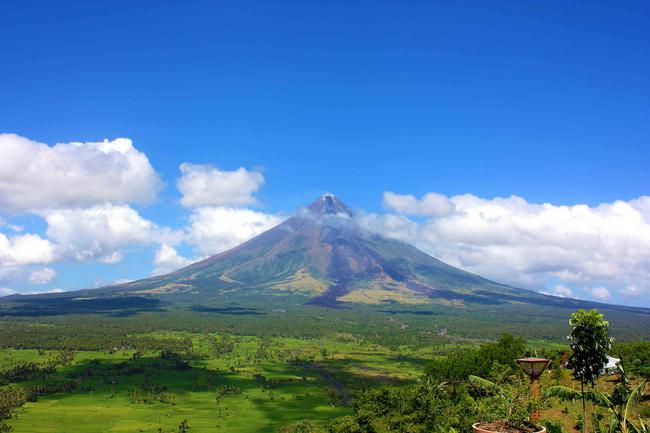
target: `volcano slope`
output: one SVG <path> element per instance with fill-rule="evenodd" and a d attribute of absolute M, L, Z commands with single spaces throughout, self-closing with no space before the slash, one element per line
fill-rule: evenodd
<path fill-rule="evenodd" d="M 613 312 L 622 318 L 631 317 L 633 324 L 625 325 L 650 329 L 650 309 L 616 306 L 550 296 L 497 283 L 446 264 L 408 244 L 368 232 L 357 223 L 352 211 L 334 195 L 325 194 L 309 206 L 279 225 L 236 247 L 168 274 L 99 289 L 43 295 L 5 297 L 0 303 L 0 315 L 55 315 L 65 313 L 89 313 L 132 314 L 143 311 L 163 311 L 170 308 L 185 308 L 198 313 L 245 312 L 252 307 L 285 311 L 287 306 L 301 309 L 303 313 L 311 307 L 323 307 L 343 309 L 370 308 L 384 312 L 421 315 L 436 314 L 483 317 L 487 315 L 503 316 L 503 320 L 522 320 L 531 322 L 546 316 L 567 317 L 569 311 L 579 308 L 598 308 Z"/>

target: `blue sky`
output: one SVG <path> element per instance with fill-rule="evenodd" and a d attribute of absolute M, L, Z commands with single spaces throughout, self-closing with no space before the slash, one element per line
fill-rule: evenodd
<path fill-rule="evenodd" d="M 0 286 L 5 292 L 79 288 L 150 275 L 156 267 L 154 257 L 164 243 L 178 254 L 170 266 L 212 253 L 283 218 L 324 191 L 332 191 L 352 206 L 366 210 L 375 230 L 412 243 L 459 266 L 514 284 L 560 294 L 631 304 L 650 303 L 650 211 L 647 203 L 650 157 L 650 5 L 646 2 L 493 2 L 489 7 L 473 2 L 197 2 L 62 2 L 52 3 L 5 1 L 0 6 L 3 24 L 0 28 L 0 132 L 12 133 L 38 143 L 100 142 L 126 136 L 161 181 L 147 193 L 109 194 L 98 189 L 95 198 L 50 199 L 28 206 L 2 197 L 26 182 L 11 172 L 20 158 L 0 164 L 0 231 L 6 238 L 4 257 L 0 250 Z M 99 206 L 126 206 L 142 220 L 156 225 L 155 235 L 92 240 L 92 232 L 72 233 L 63 225 Z M 186 207 L 176 184 L 181 163 L 210 164 L 220 171 L 190 171 L 211 180 L 229 182 L 229 199 L 202 196 Z M 16 252 L 27 233 L 52 243 L 53 254 L 25 260 Z M 230 239 L 205 227 L 236 225 L 244 211 L 251 212 L 248 227 L 231 226 L 241 235 Z M 227 175 L 242 166 L 249 181 L 248 189 Z M 441 213 L 427 204 L 448 199 L 451 211 Z M 12 136 L 14 151 L 34 156 Z M 199 245 L 198 233 L 214 240 L 210 245 Z M 53 186 L 59 178 L 55 173 L 41 181 Z M 412 203 L 428 192 L 442 195 Z M 109 218 L 115 208 L 94 211 Z M 497 201 L 515 195 L 524 201 Z M 62 163 L 75 164 L 76 153 Z M 249 200 L 233 199 L 233 190 Z"/>

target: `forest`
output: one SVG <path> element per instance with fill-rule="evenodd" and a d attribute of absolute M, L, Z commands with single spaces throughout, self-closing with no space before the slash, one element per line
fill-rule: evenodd
<path fill-rule="evenodd" d="M 38 316 L 16 315 L 0 318 L 0 432 L 217 432 L 221 431 L 301 433 L 471 432 L 473 422 L 507 420 L 510 425 L 524 427 L 533 411 L 540 411 L 539 424 L 552 433 L 580 431 L 586 426 L 588 432 L 646 432 L 650 409 L 645 383 L 650 375 L 650 342 L 639 337 L 638 330 L 607 323 L 607 336 L 615 336 L 608 353 L 623 360 L 613 374 L 598 374 L 583 394 L 568 360 L 574 351 L 566 336 L 571 330 L 568 316 L 535 321 L 523 321 L 517 327 L 503 321 L 394 309 L 339 310 L 313 307 L 279 310 L 236 306 L 195 309 L 189 314 L 183 310 L 129 314 L 73 314 Z M 551 362 L 540 379 L 543 398 L 531 398 L 531 382 L 514 360 L 528 356 L 545 357 Z M 587 399 L 588 417 L 581 412 L 581 395 Z"/>

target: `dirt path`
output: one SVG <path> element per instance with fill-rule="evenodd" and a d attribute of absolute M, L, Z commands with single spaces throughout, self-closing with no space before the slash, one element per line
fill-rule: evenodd
<path fill-rule="evenodd" d="M 303 367 L 307 370 L 315 371 L 318 375 L 326 381 L 329 386 L 336 390 L 341 397 L 342 402 L 347 405 L 352 399 L 351 393 L 346 389 L 344 385 L 340 382 L 328 371 L 320 364 L 308 363 L 304 363 Z"/>

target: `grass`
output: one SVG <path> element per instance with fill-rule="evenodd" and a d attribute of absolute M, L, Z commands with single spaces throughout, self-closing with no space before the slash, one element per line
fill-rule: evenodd
<path fill-rule="evenodd" d="M 211 432 L 272 432 L 287 424 L 307 418 L 323 423 L 330 419 L 352 413 L 348 400 L 364 388 L 392 384 L 410 384 L 420 376 L 427 361 L 454 348 L 474 347 L 477 342 L 465 339 L 449 340 L 443 344 L 385 346 L 348 333 L 334 333 L 330 336 L 318 338 L 233 336 L 233 352 L 217 355 L 205 336 L 217 335 L 179 331 L 134 333 L 138 336 L 164 340 L 177 339 L 190 342 L 194 351 L 201 356 L 190 362 L 190 368 L 182 371 L 162 365 L 159 352 L 147 352 L 136 358 L 134 350 L 94 351 L 77 351 L 71 363 L 44 377 L 29 377 L 24 381 L 15 382 L 14 386 L 29 386 L 81 379 L 78 387 L 71 392 L 44 395 L 16 410 L 16 417 L 8 421 L 15 433 L 176 432 L 181 421 L 187 419 L 192 433 Z M 549 419 L 561 424 L 565 433 L 575 431 L 576 420 L 581 412 L 580 402 L 564 403 L 555 401 L 542 411 L 542 420 Z M 44 365 L 58 353 L 53 351 L 0 349 L 0 371 L 25 362 Z M 130 390 L 142 390 L 145 383 L 157 383 L 168 397 L 165 403 L 154 398 L 148 403 L 137 402 L 129 394 Z M 543 352 L 566 350 L 565 344 L 541 339 L 528 341 L 532 350 Z M 599 379 L 598 388 L 608 392 L 613 388 L 615 375 Z M 403 316 L 393 315 L 385 323 L 398 328 L 405 326 Z M 564 371 L 558 383 L 577 388 L 568 371 Z M 554 385 L 558 380 L 545 373 L 542 379 L 542 387 Z M 633 411 L 634 415 L 647 412 L 647 399 Z M 237 390 L 217 399 L 219 389 Z M 605 410 L 593 407 L 589 410 L 608 416 Z M 120 370 L 120 364 L 133 368 Z"/>
<path fill-rule="evenodd" d="M 421 372 L 423 363 L 432 357 L 435 348 L 416 350 L 401 348 L 393 350 L 374 344 L 335 338 L 319 339 L 275 338 L 271 340 L 269 354 L 261 358 L 255 356 L 261 341 L 258 337 L 245 336 L 236 338 L 235 350 L 227 355 L 192 361 L 190 369 L 183 371 L 170 370 L 142 373 L 84 379 L 80 387 L 69 393 L 45 395 L 15 411 L 17 416 L 8 422 L 16 433 L 38 432 L 43 433 L 142 432 L 175 431 L 182 420 L 187 419 L 193 433 L 208 432 L 271 432 L 288 423 L 308 418 L 320 422 L 351 413 L 351 408 L 343 404 L 345 398 L 364 387 L 390 383 L 405 383 L 416 379 Z M 132 362 L 133 351 L 116 352 L 78 351 L 72 364 L 58 369 L 47 381 L 68 380 L 89 367 L 91 360 L 96 360 L 104 371 L 122 362 L 129 362 L 136 366 L 150 366 L 158 360 L 158 353 L 149 353 Z M 148 404 L 134 402 L 129 396 L 129 390 L 139 388 L 147 378 L 165 387 L 167 393 L 173 396 L 173 404 L 156 401 Z M 0 351 L 0 365 L 7 366 L 21 362 L 45 363 L 50 352 L 8 349 Z M 197 352 L 206 350 L 205 341 L 200 334 L 178 333 L 150 333 L 146 335 L 163 338 L 190 336 Z M 228 394 L 217 402 L 216 391 L 221 386 L 237 387 L 242 393 Z M 308 361 L 293 363 L 280 359 L 280 353 L 295 352 Z M 17 385 L 24 386 L 41 383 L 46 379 L 32 379 Z M 266 382 L 259 380 L 260 375 L 266 377 Z M 109 382 L 116 379 L 115 387 Z M 268 381 L 276 384 L 269 388 Z"/>
<path fill-rule="evenodd" d="M 343 302 L 350 302 L 375 305 L 388 304 L 396 302 L 408 305 L 427 304 L 431 302 L 427 297 L 419 296 L 413 292 L 407 291 L 393 291 L 382 289 L 357 289 L 337 299 Z"/>

